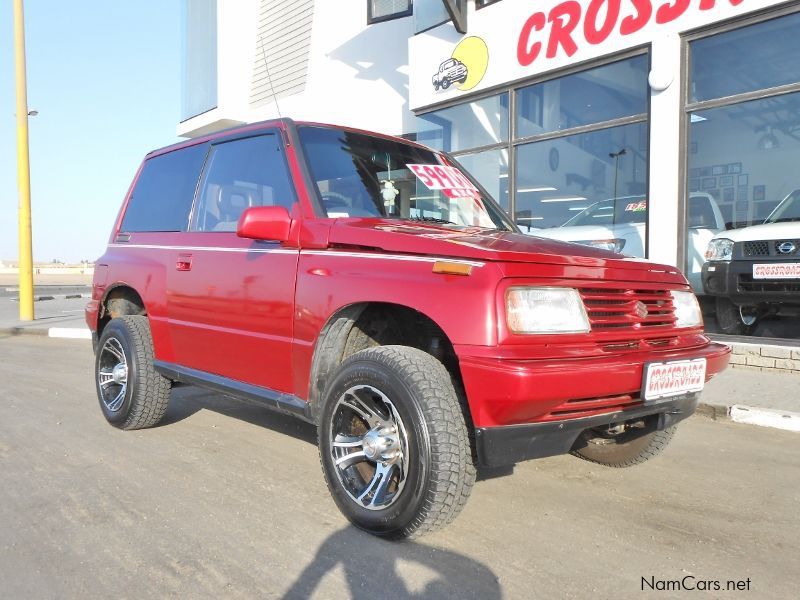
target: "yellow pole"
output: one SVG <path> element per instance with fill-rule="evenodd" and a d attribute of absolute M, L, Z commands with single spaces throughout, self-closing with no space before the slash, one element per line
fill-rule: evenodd
<path fill-rule="evenodd" d="M 21 321 L 30 321 L 34 319 L 32 241 L 31 228 L 30 171 L 29 163 L 28 118 L 24 30 L 23 0 L 14 0 L 14 35 L 16 87 L 17 150 L 18 164 L 19 216 L 19 317 Z"/>

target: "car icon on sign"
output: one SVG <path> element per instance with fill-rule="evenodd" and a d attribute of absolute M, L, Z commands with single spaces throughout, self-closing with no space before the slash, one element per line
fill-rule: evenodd
<path fill-rule="evenodd" d="M 442 62 L 439 67 L 438 71 L 432 78 L 432 82 L 435 90 L 444 89 L 449 88 L 452 83 L 463 83 L 467 80 L 468 71 L 466 65 L 462 62 L 454 58 L 450 58 Z"/>

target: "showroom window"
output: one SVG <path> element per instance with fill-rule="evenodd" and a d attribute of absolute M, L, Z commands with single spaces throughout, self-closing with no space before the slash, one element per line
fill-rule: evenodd
<path fill-rule="evenodd" d="M 471 172 L 513 218 L 523 232 L 617 250 L 636 256 L 646 256 L 649 90 L 647 82 L 649 54 L 636 54 L 624 59 L 418 116 L 415 139 L 430 146 L 450 152 Z"/>
<path fill-rule="evenodd" d="M 686 212 L 686 272 L 696 292 L 705 296 L 707 329 L 721 333 L 800 338 L 800 205 L 800 172 L 796 167 L 800 152 L 800 13 L 791 13 L 733 29 L 686 40 L 689 60 L 686 106 L 687 139 L 686 162 L 688 206 Z"/>

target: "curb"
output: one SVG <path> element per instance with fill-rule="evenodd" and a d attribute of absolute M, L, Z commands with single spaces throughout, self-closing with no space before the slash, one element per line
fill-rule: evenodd
<path fill-rule="evenodd" d="M 800 413 L 776 409 L 738 405 L 721 405 L 708 404 L 700 402 L 694 414 L 715 420 L 768 427 L 790 431 L 800 432 Z"/>
<path fill-rule="evenodd" d="M 74 294 L 44 295 L 34 296 L 33 299 L 34 302 L 46 301 L 60 299 L 70 299 L 91 298 L 91 294 L 80 294 L 76 293 Z M 13 302 L 19 302 L 19 297 L 12 297 L 9 299 Z"/>
<path fill-rule="evenodd" d="M 8 335 L 15 336 L 28 335 L 32 336 L 56 338 L 77 339 L 86 339 L 91 340 L 91 333 L 89 329 L 83 328 L 68 328 L 62 327 L 40 328 L 29 328 L 16 326 L 18 327 L 12 327 L 0 328 L 0 335 Z"/>

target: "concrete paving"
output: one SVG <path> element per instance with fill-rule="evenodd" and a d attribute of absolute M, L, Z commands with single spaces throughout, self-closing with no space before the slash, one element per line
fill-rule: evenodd
<path fill-rule="evenodd" d="M 725 599 L 727 580 L 747 586 L 746 598 L 796 598 L 800 558 L 800 435 L 695 417 L 683 423 L 669 448 L 658 458 L 632 469 L 610 470 L 567 456 L 522 463 L 511 476 L 479 481 L 462 515 L 446 530 L 407 544 L 377 540 L 350 527 L 327 494 L 318 463 L 313 426 L 191 387 L 176 388 L 165 422 L 155 429 L 123 433 L 104 423 L 92 384 L 91 348 L 89 342 L 20 336 L 0 338 L 0 596 L 11 598 L 484 598 L 653 598 L 682 596 L 652 588 L 719 580 L 722 589 L 707 596 Z"/>

